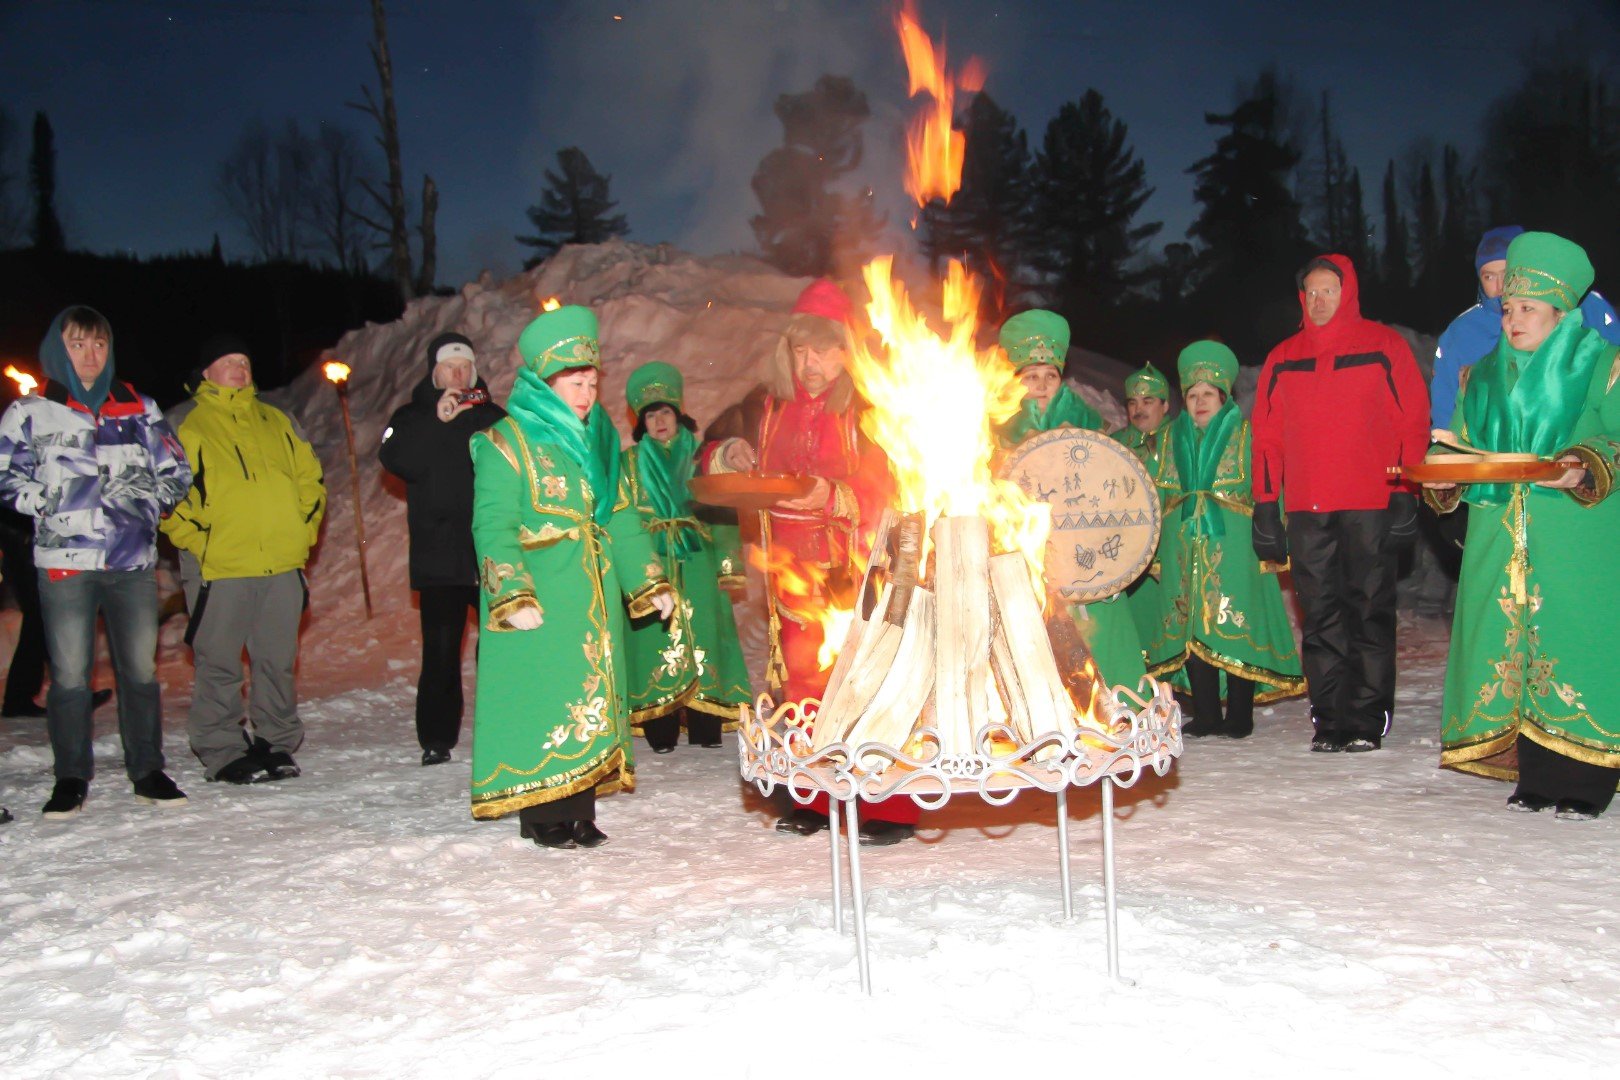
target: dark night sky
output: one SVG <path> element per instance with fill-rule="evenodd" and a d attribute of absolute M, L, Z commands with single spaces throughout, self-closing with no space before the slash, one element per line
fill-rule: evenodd
<path fill-rule="evenodd" d="M 576 143 L 608 174 L 637 241 L 672 241 L 700 253 L 751 248 L 749 175 L 781 134 L 770 107 L 778 93 L 805 89 L 824 71 L 852 75 L 874 106 L 861 178 L 903 219 L 897 135 L 909 110 L 888 4 L 801 0 L 563 2 L 559 0 L 390 0 L 389 9 L 408 189 L 430 171 L 440 187 L 440 282 L 456 284 L 486 267 L 509 273 L 523 257 L 513 240 L 558 148 Z M 1520 78 L 1520 58 L 1533 33 L 1611 63 L 1620 57 L 1620 5 L 1613 0 L 1572 0 L 1549 10 L 1496 0 L 1310 5 L 1171 0 L 1161 3 L 922 0 L 924 26 L 946 34 L 953 61 L 977 53 L 989 66 L 987 90 L 1018 117 L 1034 143 L 1058 105 L 1094 85 L 1127 124 L 1157 192 L 1144 216 L 1166 221 L 1165 238 L 1176 240 L 1194 215 L 1187 167 L 1213 144 L 1202 112 L 1229 108 L 1236 85 L 1274 61 L 1310 104 L 1328 87 L 1348 152 L 1372 201 L 1385 163 L 1424 139 L 1475 147 L 1486 103 Z M 371 78 L 367 0 L 0 0 L 0 101 L 14 125 L 6 170 L 22 170 L 33 111 L 47 109 L 57 137 L 60 208 L 72 247 L 146 254 L 207 247 L 218 231 L 229 255 L 247 251 L 213 189 L 218 165 L 248 118 L 340 123 L 364 131 L 368 119 L 344 107 Z"/>

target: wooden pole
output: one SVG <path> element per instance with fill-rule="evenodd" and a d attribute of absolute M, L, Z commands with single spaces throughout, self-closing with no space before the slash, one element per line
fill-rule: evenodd
<path fill-rule="evenodd" d="M 348 456 L 351 472 L 351 481 L 354 510 L 356 543 L 367 620 L 373 618 L 365 551 L 365 536 L 360 489 L 360 480 L 347 391 L 347 381 L 334 383 L 339 397 L 346 436 Z"/>

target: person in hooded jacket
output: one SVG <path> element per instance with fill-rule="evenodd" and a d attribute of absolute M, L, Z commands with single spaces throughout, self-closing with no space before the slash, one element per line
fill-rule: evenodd
<path fill-rule="evenodd" d="M 1454 413 L 1466 371 L 1495 350 L 1501 336 L 1502 298 L 1508 245 L 1525 231 L 1520 225 L 1506 225 L 1486 230 L 1475 252 L 1475 270 L 1479 285 L 1477 303 L 1454 318 L 1438 340 L 1430 386 L 1432 426 L 1448 430 L 1454 422 Z M 1611 344 L 1620 344 L 1620 320 L 1607 300 L 1593 289 L 1579 303 L 1584 325 Z"/>
<path fill-rule="evenodd" d="M 1272 349 L 1262 369 L 1252 412 L 1253 547 L 1263 561 L 1291 560 L 1293 586 L 1302 609 L 1301 659 L 1308 683 L 1315 729 L 1311 749 L 1317 752 L 1378 750 L 1392 720 L 1395 686 L 1396 581 L 1401 553 L 1414 543 L 1417 531 L 1416 498 L 1410 486 L 1391 479 L 1388 468 L 1421 461 L 1429 444 L 1429 400 L 1422 376 L 1404 339 L 1390 328 L 1361 316 L 1357 276 L 1349 258 L 1335 254 L 1312 258 L 1297 276 L 1298 294 L 1304 317 L 1301 330 Z"/>
<path fill-rule="evenodd" d="M 318 536 L 327 501 L 321 465 L 303 432 L 290 416 L 258 398 L 247 344 L 227 333 L 202 344 L 192 398 L 171 409 L 168 417 L 193 467 L 193 481 L 187 496 L 161 526 L 181 554 L 181 579 L 189 613 L 186 639 L 193 649 L 195 682 L 188 722 L 190 746 L 204 766 L 206 779 L 240 784 L 298 776 L 299 769 L 292 755 L 304 739 L 304 726 L 298 714 L 295 676 L 300 622 L 308 599 L 303 571 Z M 252 664 L 246 711 L 253 735 L 243 729 L 243 649 Z"/>
<path fill-rule="evenodd" d="M 461 656 L 468 616 L 478 613 L 478 576 L 472 531 L 474 473 L 468 440 L 507 416 L 505 410 L 491 401 L 487 384 L 478 376 L 473 342 L 461 333 L 449 332 L 435 336 L 427 348 L 427 372 L 413 390 L 410 400 L 393 412 L 379 449 L 380 464 L 406 484 L 410 587 L 418 592 L 422 640 L 422 661 L 417 690 L 415 719 L 423 766 L 447 763 L 459 739 L 464 707 Z"/>
<path fill-rule="evenodd" d="M 163 769 L 160 687 L 155 672 L 158 620 L 156 535 L 159 521 L 184 498 L 193 478 L 181 446 L 154 402 L 114 376 L 113 336 L 108 320 L 92 307 L 72 306 L 58 314 L 41 342 L 39 358 L 46 381 L 38 393 L 16 400 L 0 418 L 0 497 L 36 521 L 34 551 L 52 679 L 47 696 L 47 725 L 54 758 L 55 786 L 41 813 L 48 818 L 67 818 L 82 810 L 93 772 L 90 676 L 98 611 L 104 620 L 115 669 L 119 723 L 126 769 L 138 801 L 161 806 L 183 805 L 187 798 Z"/>

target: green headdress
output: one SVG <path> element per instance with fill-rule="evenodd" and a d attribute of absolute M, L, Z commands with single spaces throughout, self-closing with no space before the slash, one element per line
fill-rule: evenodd
<path fill-rule="evenodd" d="M 1032 365 L 1043 364 L 1063 369 L 1070 340 L 1070 329 L 1067 320 L 1057 313 L 1041 309 L 1031 309 L 1009 318 L 1002 326 L 999 337 L 999 344 L 1006 352 L 1009 360 L 1019 372 Z"/>
<path fill-rule="evenodd" d="M 1150 363 L 1126 378 L 1124 385 L 1125 393 L 1127 398 L 1144 396 L 1155 397 L 1165 401 L 1169 401 L 1169 387 L 1165 376 Z"/>
<path fill-rule="evenodd" d="M 644 409 L 653 404 L 668 404 L 680 412 L 684 393 L 684 381 L 682 373 L 669 363 L 655 361 L 642 364 L 632 372 L 627 381 L 626 391 L 627 403 L 638 417 Z"/>
<path fill-rule="evenodd" d="M 525 366 L 543 380 L 565 370 L 582 367 L 601 368 L 598 325 L 597 318 L 591 310 L 583 306 L 569 305 L 542 314 L 531 322 L 520 335 L 517 346 Z"/>
<path fill-rule="evenodd" d="M 1197 383 L 1208 383 L 1220 389 L 1230 397 L 1238 366 L 1236 355 L 1225 345 L 1217 341 L 1203 340 L 1192 343 L 1182 350 L 1178 357 L 1177 366 L 1180 382 L 1184 391 Z"/>
<path fill-rule="evenodd" d="M 1587 254 L 1579 245 L 1554 234 L 1542 232 L 1525 232 L 1513 239 L 1509 245 L 1502 299 L 1525 298 L 1543 301 L 1567 313 L 1577 306 L 1594 281 L 1595 273 Z"/>

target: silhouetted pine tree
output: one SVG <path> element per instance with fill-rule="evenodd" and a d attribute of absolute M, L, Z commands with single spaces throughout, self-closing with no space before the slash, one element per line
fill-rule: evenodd
<path fill-rule="evenodd" d="M 34 249 L 41 252 L 61 252 L 65 247 L 65 237 L 54 203 L 56 186 L 54 136 L 52 127 L 45 112 L 40 111 L 35 114 L 29 169 L 30 185 L 33 196 L 32 240 Z"/>
<path fill-rule="evenodd" d="M 618 204 L 609 197 L 610 176 L 599 174 L 581 149 L 568 146 L 557 152 L 559 172 L 545 170 L 547 185 L 539 204 L 529 207 L 526 213 L 538 234 L 531 236 L 517 235 L 518 242 L 537 248 L 537 254 L 525 262 L 525 270 L 532 267 L 556 252 L 562 245 L 600 243 L 630 231 L 625 215 L 609 213 Z"/>

